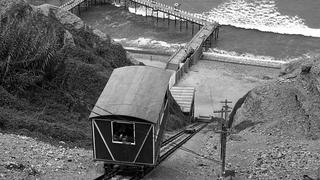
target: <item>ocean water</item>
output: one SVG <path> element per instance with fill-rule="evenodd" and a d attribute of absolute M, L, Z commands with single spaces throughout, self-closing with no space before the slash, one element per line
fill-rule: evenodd
<path fill-rule="evenodd" d="M 219 39 L 212 45 L 211 52 L 227 54 L 231 56 L 244 56 L 253 57 L 259 59 L 268 59 L 285 61 L 300 57 L 306 57 L 311 54 L 320 53 L 320 10 L 320 1 L 316 0 L 208 0 L 156 0 L 159 2 L 171 5 L 177 2 L 181 4 L 180 8 L 196 14 L 200 14 L 209 19 L 213 19 L 221 24 Z M 81 18 L 87 23 L 109 34 L 117 41 L 121 43 L 125 46 L 156 49 L 167 51 L 173 51 L 187 42 L 192 38 L 191 28 L 191 24 L 188 24 L 189 29 L 186 29 L 186 22 L 175 22 L 172 16 L 170 22 L 165 14 L 158 13 L 159 18 L 157 22 L 155 17 L 145 17 L 146 9 L 138 6 L 137 13 L 133 7 L 129 8 L 130 13 L 122 8 L 110 5 L 105 5 L 98 7 L 93 7 L 86 12 L 81 14 Z M 157 16 L 149 9 L 147 12 L 149 16 Z M 197 25 L 194 30 L 198 30 Z"/>

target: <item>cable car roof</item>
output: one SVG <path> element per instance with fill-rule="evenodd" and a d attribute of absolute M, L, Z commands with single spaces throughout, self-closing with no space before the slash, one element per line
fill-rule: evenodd
<path fill-rule="evenodd" d="M 115 69 L 110 77 L 108 82 L 97 101 L 95 106 L 90 114 L 90 118 L 112 115 L 116 115 L 136 117 L 153 123 L 157 123 L 167 89 L 171 73 L 163 69 L 146 66 L 129 66 Z"/>

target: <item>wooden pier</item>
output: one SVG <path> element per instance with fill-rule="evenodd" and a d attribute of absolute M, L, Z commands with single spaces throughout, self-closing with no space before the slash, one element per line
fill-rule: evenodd
<path fill-rule="evenodd" d="M 172 7 L 165 4 L 160 3 L 152 0 L 123 0 L 125 5 L 129 4 L 134 4 L 135 10 L 136 12 L 136 4 L 138 4 L 146 7 L 146 10 L 150 9 L 151 9 L 153 15 L 153 12 L 156 12 L 156 18 L 159 18 L 158 13 L 158 12 L 162 12 L 164 14 L 163 15 L 162 19 L 166 13 L 168 18 L 172 17 L 175 18 L 175 21 L 178 20 L 188 21 L 199 25 L 202 26 L 203 26 L 209 23 L 214 23 L 214 21 L 213 20 L 209 20 L 202 16 Z M 146 11 L 146 15 L 147 15 L 147 11 Z"/>
<path fill-rule="evenodd" d="M 192 39 L 192 40 L 187 43 L 185 47 L 181 48 L 177 51 L 171 56 L 167 65 L 167 69 L 175 70 L 179 69 L 181 63 L 185 63 L 186 61 L 190 61 L 191 64 L 195 64 L 199 59 L 202 54 L 204 48 L 210 47 L 213 41 L 217 40 L 218 36 L 218 26 L 220 26 L 216 23 L 211 23 L 213 24 L 208 24 L 203 27 Z"/>
<path fill-rule="evenodd" d="M 218 39 L 219 28 L 219 24 L 212 20 L 207 19 L 203 16 L 192 13 L 185 11 L 157 2 L 153 0 L 71 0 L 59 8 L 80 15 L 82 10 L 86 10 L 93 5 L 97 5 L 109 3 L 119 4 L 126 8 L 130 6 L 135 8 L 135 12 L 137 12 L 137 6 L 144 6 L 146 10 L 146 19 L 148 16 L 148 9 L 152 11 L 151 15 L 156 18 L 157 24 L 159 20 L 159 12 L 163 12 L 163 21 L 166 16 L 168 20 L 168 26 L 173 16 L 176 27 L 177 21 L 180 21 L 180 32 L 182 22 L 186 22 L 186 29 L 188 29 L 188 23 L 192 23 L 192 36 L 195 30 L 194 24 L 198 25 L 198 31 L 191 41 L 174 53 L 170 58 L 165 68 L 173 72 L 173 74 L 170 80 L 170 88 L 174 85 L 180 80 L 184 73 L 188 72 L 189 68 L 199 60 L 202 56 L 203 51 L 208 48 L 212 46 L 212 43 Z M 156 15 L 153 13 L 156 12 Z"/>
<path fill-rule="evenodd" d="M 180 32 L 182 29 L 182 24 L 184 23 L 186 29 L 189 29 L 189 23 L 192 31 L 192 35 L 198 30 L 200 30 L 202 26 L 207 25 L 205 24 L 215 23 L 213 20 L 207 19 L 201 15 L 192 13 L 172 7 L 162 3 L 157 2 L 153 0 L 71 0 L 60 7 L 62 9 L 80 15 L 82 10 L 86 10 L 90 7 L 94 5 L 104 4 L 109 3 L 119 4 L 127 8 L 130 6 L 135 9 L 135 13 L 137 12 L 137 8 L 142 6 L 145 7 L 145 13 L 146 18 L 149 16 L 148 11 L 151 12 L 151 16 L 156 18 L 156 22 L 158 23 L 160 18 L 164 20 L 167 18 L 168 25 L 170 25 L 170 21 L 174 21 L 175 26 L 177 26 L 177 21 L 179 21 Z M 160 11 L 162 13 L 162 17 L 158 16 Z M 195 27 L 198 26 L 198 28 Z"/>
<path fill-rule="evenodd" d="M 95 5 L 100 5 L 109 3 L 109 0 L 71 0 L 66 3 L 60 6 L 60 8 L 66 11 L 69 11 L 75 14 L 81 15 L 81 11 L 86 10 L 90 7 L 94 6 Z"/>
<path fill-rule="evenodd" d="M 188 72 L 191 66 L 201 59 L 203 51 L 209 47 L 211 47 L 211 45 L 218 37 L 219 28 L 219 24 L 215 23 L 211 23 L 213 24 L 206 24 L 185 46 L 185 47 L 181 48 L 172 55 L 169 60 L 167 64 L 166 69 L 167 69 L 173 72 L 173 74 L 170 80 L 169 85 L 170 88 L 174 86 L 177 82 L 179 82 L 183 75 Z"/>

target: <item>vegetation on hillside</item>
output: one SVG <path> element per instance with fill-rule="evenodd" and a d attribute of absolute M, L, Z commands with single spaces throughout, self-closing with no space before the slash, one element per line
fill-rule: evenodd
<path fill-rule="evenodd" d="M 51 141 L 52 137 L 58 141 L 68 141 L 72 145 L 88 146 L 91 144 L 88 117 L 89 112 L 101 92 L 114 68 L 132 64 L 126 59 L 126 53 L 122 46 L 111 42 L 110 38 L 103 40 L 93 33 L 89 27 L 85 27 L 78 29 L 61 24 L 52 11 L 47 16 L 35 10 L 28 4 L 22 1 L 3 2 L 1 4 L 11 5 L 0 10 L 0 27 L 0 130 L 8 132 L 22 133 L 26 135 L 38 137 Z M 72 35 L 68 38 L 75 43 L 66 42 L 67 33 Z"/>
<path fill-rule="evenodd" d="M 36 137 L 52 142 L 66 141 L 71 146 L 91 147 L 91 127 L 88 116 L 109 78 L 114 68 L 133 64 L 126 58 L 126 53 L 122 46 L 113 42 L 108 36 L 103 36 L 84 24 L 79 18 L 68 12 L 63 12 L 55 6 L 47 5 L 35 7 L 30 5 L 23 0 L 0 0 L 0 120 L 0 131 L 15 133 Z M 166 129 L 171 130 L 182 127 L 187 123 L 179 106 L 175 103 L 170 109 L 171 118 Z"/>

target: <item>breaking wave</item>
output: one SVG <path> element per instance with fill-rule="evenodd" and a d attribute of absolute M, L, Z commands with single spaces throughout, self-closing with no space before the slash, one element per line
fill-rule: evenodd
<path fill-rule="evenodd" d="M 316 29 L 308 27 L 305 23 L 303 19 L 297 16 L 292 16 L 284 15 L 279 12 L 274 0 L 229 0 L 226 2 L 221 4 L 217 7 L 212 9 L 211 11 L 200 14 L 205 19 L 216 21 L 222 25 L 228 25 L 241 28 L 248 29 L 254 29 L 259 30 L 265 32 L 271 32 L 283 34 L 301 35 L 315 37 L 320 37 L 320 29 Z M 168 18 L 168 15 L 166 13 L 158 12 L 158 14 L 150 10 L 146 11 L 146 7 L 140 6 L 136 7 L 138 8 L 130 7 L 128 8 L 130 12 L 139 15 L 146 16 L 146 12 L 148 16 L 156 16 L 156 15 L 160 18 Z M 174 20 L 174 16 L 169 16 L 170 19 Z M 115 4 L 116 6 L 120 6 L 120 4 Z"/>
<path fill-rule="evenodd" d="M 320 29 L 316 29 L 310 28 L 305 24 L 304 20 L 296 16 L 289 16 L 281 14 L 278 10 L 275 0 L 230 0 L 207 12 L 203 13 L 202 15 L 209 19 L 219 22 L 219 24 L 224 25 L 229 25 L 241 28 L 250 29 L 255 29 L 266 32 L 271 32 L 283 34 L 292 34 L 308 36 L 315 37 L 320 37 Z"/>
<path fill-rule="evenodd" d="M 129 47 L 134 47 L 148 49 L 156 49 L 160 52 L 161 51 L 171 53 L 175 52 L 178 49 L 182 46 L 185 46 L 185 43 L 180 43 L 182 44 L 176 43 L 169 43 L 164 41 L 160 41 L 149 38 L 140 37 L 140 38 L 132 40 L 130 40 L 126 38 L 119 39 L 115 39 L 113 40 L 120 43 L 124 46 Z"/>
<path fill-rule="evenodd" d="M 219 54 L 224 55 L 232 57 L 232 56 L 235 57 L 242 57 L 252 59 L 259 60 L 276 61 L 282 61 L 284 60 L 277 59 L 273 57 L 269 56 L 253 55 L 255 54 L 245 53 L 238 53 L 234 51 L 229 51 L 223 50 L 216 48 L 210 48 L 208 52 L 206 53 Z"/>

